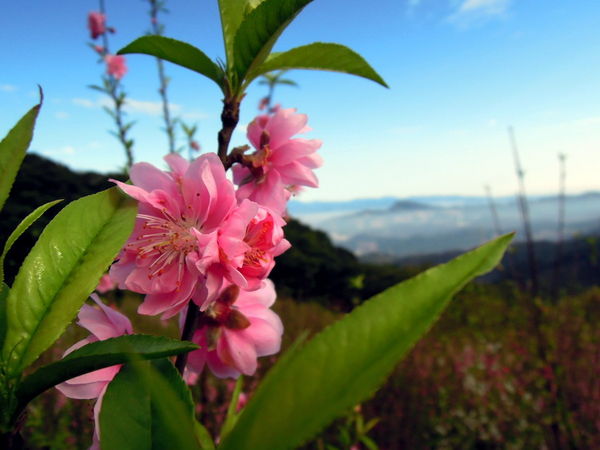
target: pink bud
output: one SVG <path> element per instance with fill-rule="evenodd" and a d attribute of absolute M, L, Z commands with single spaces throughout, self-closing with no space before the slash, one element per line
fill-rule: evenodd
<path fill-rule="evenodd" d="M 200 151 L 201 147 L 200 145 L 197 141 L 193 140 L 190 142 L 190 146 L 193 150 L 197 151 Z"/>
<path fill-rule="evenodd" d="M 106 20 L 105 15 L 99 12 L 90 12 L 88 15 L 88 28 L 90 32 L 92 39 L 95 39 L 106 32 L 106 28 L 105 23 Z"/>

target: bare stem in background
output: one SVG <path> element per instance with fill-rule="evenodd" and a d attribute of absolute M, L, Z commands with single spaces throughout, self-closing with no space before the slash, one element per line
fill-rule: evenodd
<path fill-rule="evenodd" d="M 502 234 L 501 227 L 494 199 L 492 195 L 491 189 L 489 185 L 485 185 L 484 187 L 488 201 L 489 205 L 495 232 L 496 236 L 500 236 Z"/>
<path fill-rule="evenodd" d="M 533 300 L 537 297 L 539 290 L 537 265 L 530 218 L 524 180 L 524 172 L 521 165 L 517 146 L 513 128 L 509 126 L 508 133 L 513 153 L 515 168 L 519 186 L 517 198 L 525 235 L 527 252 L 530 274 L 530 287 Z"/>
<path fill-rule="evenodd" d="M 125 103 L 126 94 L 123 90 L 121 82 L 110 74 L 105 77 L 103 77 L 104 87 L 98 90 L 103 91 L 109 95 L 113 102 L 114 111 L 107 108 L 104 110 L 114 119 L 117 131 L 112 133 L 121 143 L 124 149 L 126 156 L 126 169 L 129 170 L 132 165 L 134 160 L 133 155 L 133 139 L 128 138 L 127 134 L 134 122 L 125 123 L 123 107 Z M 110 53 L 107 32 L 103 32 L 102 35 L 103 49 L 100 53 L 103 58 Z M 104 0 L 99 0 L 99 7 L 102 14 L 106 16 Z"/>
<path fill-rule="evenodd" d="M 158 72 L 160 85 L 158 91 L 161 97 L 162 103 L 162 109 L 165 126 L 164 130 L 167 135 L 169 153 L 176 153 L 176 145 L 175 126 L 177 119 L 171 117 L 167 91 L 169 80 L 165 73 L 163 61 L 159 58 L 156 58 Z M 160 24 L 158 20 L 158 13 L 167 11 L 165 8 L 165 2 L 160 0 L 148 0 L 151 7 L 150 12 L 152 32 L 155 35 L 162 36 L 164 31 L 164 25 Z"/>
<path fill-rule="evenodd" d="M 274 93 L 276 86 L 281 85 L 285 85 L 297 87 L 298 86 L 296 82 L 290 79 L 282 78 L 287 71 L 288 70 L 279 70 L 281 71 L 272 72 L 264 74 L 259 82 L 259 84 L 268 86 L 268 91 L 267 96 L 262 99 L 258 109 L 265 109 L 269 113 L 275 112 L 275 109 L 272 105 Z"/>
<path fill-rule="evenodd" d="M 558 300 L 559 295 L 560 283 L 561 267 L 563 255 L 565 220 L 565 201 L 566 179 L 566 156 L 563 152 L 558 154 L 559 164 L 559 181 L 558 204 L 558 216 L 557 239 L 556 251 L 553 274 L 552 287 L 552 296 L 555 301 Z"/>

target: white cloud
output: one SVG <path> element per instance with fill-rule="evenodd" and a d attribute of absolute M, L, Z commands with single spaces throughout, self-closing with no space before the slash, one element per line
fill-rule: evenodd
<path fill-rule="evenodd" d="M 1 84 L 0 87 L 0 91 L 7 92 L 13 92 L 17 90 L 17 87 L 13 85 L 7 84 Z"/>
<path fill-rule="evenodd" d="M 41 151 L 41 153 L 47 156 L 59 156 L 72 155 L 76 153 L 75 147 L 68 145 L 59 148 Z"/>
<path fill-rule="evenodd" d="M 162 102 L 144 101 L 129 98 L 126 99 L 125 110 L 128 112 L 136 112 L 149 115 L 158 115 L 162 114 Z M 182 110 L 180 105 L 171 103 L 169 106 L 170 110 L 173 114 L 177 114 Z"/>
<path fill-rule="evenodd" d="M 463 0 L 455 11 L 448 17 L 448 21 L 459 26 L 467 26 L 482 22 L 495 17 L 500 17 L 506 14 L 512 0 Z"/>
<path fill-rule="evenodd" d="M 209 118 L 210 116 L 209 114 L 199 111 L 188 111 L 190 112 L 185 112 L 181 113 L 181 117 L 184 119 L 191 120 L 201 120 Z"/>
<path fill-rule="evenodd" d="M 70 117 L 70 114 L 66 112 L 62 111 L 57 111 L 56 113 L 55 111 L 54 117 L 60 120 L 62 120 L 66 119 Z"/>
<path fill-rule="evenodd" d="M 102 106 L 88 99 L 80 98 L 72 98 L 72 103 L 78 106 L 84 107 L 87 108 L 93 108 L 97 106 Z"/>
<path fill-rule="evenodd" d="M 129 113 L 136 113 L 157 116 L 162 114 L 162 102 L 156 101 L 149 101 L 139 100 L 131 98 L 127 98 L 125 102 L 124 110 Z M 78 106 L 89 108 L 99 108 L 104 107 L 113 108 L 113 101 L 108 97 L 104 96 L 93 101 L 85 98 L 73 98 L 72 103 Z M 169 105 L 171 113 L 176 115 L 182 113 L 182 107 L 178 104 L 170 103 Z M 192 115 L 195 113 L 187 113 Z M 203 117 L 195 117 L 198 118 L 205 118 Z"/>

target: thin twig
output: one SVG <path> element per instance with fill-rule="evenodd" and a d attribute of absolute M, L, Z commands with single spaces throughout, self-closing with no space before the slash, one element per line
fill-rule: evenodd
<path fill-rule="evenodd" d="M 162 59 L 156 58 L 158 72 L 160 84 L 158 91 L 162 100 L 162 109 L 165 126 L 165 132 L 168 138 L 168 143 L 169 153 L 176 153 L 175 121 L 171 116 L 167 92 L 168 82 L 168 78 L 165 73 L 164 66 Z M 162 36 L 164 27 L 158 22 L 158 12 L 163 8 L 163 3 L 156 0 L 148 0 L 151 7 L 150 14 L 152 27 L 152 31 L 154 35 Z"/>

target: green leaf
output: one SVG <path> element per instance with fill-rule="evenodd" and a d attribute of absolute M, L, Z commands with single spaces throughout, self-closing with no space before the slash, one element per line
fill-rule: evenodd
<path fill-rule="evenodd" d="M 205 76 L 212 80 L 222 89 L 224 76 L 222 69 L 209 58 L 199 49 L 187 43 L 167 37 L 153 35 L 151 36 L 145 36 L 137 39 L 118 51 L 118 54 L 145 54 L 154 56 L 192 70 Z"/>
<path fill-rule="evenodd" d="M 513 235 L 506 235 L 490 242 L 443 265 L 438 266 L 387 290 L 371 299 L 319 334 L 302 348 L 286 353 L 268 374 L 238 419 L 237 423 L 219 448 L 236 450 L 266 448 L 271 450 L 296 447 L 317 433 L 331 421 L 374 393 L 401 358 L 432 325 L 454 294 L 473 278 L 490 270 L 499 262 Z"/>
<path fill-rule="evenodd" d="M 311 0 L 265 0 L 244 17 L 235 35 L 233 57 L 233 67 L 237 77 L 238 85 L 247 84 L 243 83 L 247 73 L 264 62 L 276 41 L 287 26 Z"/>
<path fill-rule="evenodd" d="M 385 87 L 389 87 L 385 82 L 366 61 L 362 56 L 345 46 L 332 43 L 317 42 L 279 53 L 273 53 L 247 77 L 247 83 L 259 76 L 275 70 L 292 69 L 305 69 L 322 70 L 346 73 L 369 79 Z"/>
<path fill-rule="evenodd" d="M 229 68 L 233 63 L 233 49 L 235 36 L 241 22 L 245 14 L 249 12 L 247 5 L 253 0 L 218 0 L 219 9 L 226 57 Z"/>
<path fill-rule="evenodd" d="M 132 231 L 136 213 L 135 203 L 113 188 L 102 192 L 84 197 L 69 204 L 50 222 L 25 260 L 16 277 L 7 300 L 7 314 L 8 328 L 2 354 L 10 378 L 16 377 L 58 338 L 77 313 L 83 303 L 96 286 L 99 279 L 110 264 Z"/>
<path fill-rule="evenodd" d="M 33 136 L 33 131 L 38 114 L 42 104 L 43 95 L 40 87 L 40 103 L 29 110 L 9 132 L 6 136 L 0 143 L 0 211 L 5 203 L 30 143 Z"/>
<path fill-rule="evenodd" d="M 207 429 L 198 422 L 196 420 L 195 425 L 196 436 L 200 445 L 203 450 L 214 450 L 215 448 L 214 442 Z"/>
<path fill-rule="evenodd" d="M 2 253 L 0 256 L 0 282 L 4 282 L 4 262 L 6 255 L 17 239 L 36 221 L 40 218 L 43 213 L 56 204 L 63 200 L 57 200 L 45 204 L 37 208 L 27 216 L 20 223 L 15 230 L 11 233 L 6 242 Z"/>
<path fill-rule="evenodd" d="M 231 398 L 227 411 L 226 418 L 224 424 L 222 425 L 220 435 L 222 439 L 229 433 L 234 426 L 237 421 L 238 415 L 237 408 L 239 401 L 240 394 L 242 390 L 243 382 L 243 376 L 239 376 L 236 382 Z"/>
<path fill-rule="evenodd" d="M 193 404 L 190 392 L 174 366 L 167 360 L 158 360 L 150 362 L 136 362 L 125 365 L 110 383 L 104 396 L 100 416 L 102 450 L 131 450 L 162 449 L 195 450 L 201 448 L 197 440 Z"/>
<path fill-rule="evenodd" d="M 117 364 L 123 364 L 131 360 L 133 356 L 144 359 L 156 359 L 179 354 L 195 350 L 198 346 L 190 342 L 171 339 L 165 337 L 145 335 L 125 335 L 119 337 L 90 343 L 72 352 L 59 361 L 52 363 L 41 368 L 23 380 L 17 390 L 17 397 L 20 405 L 19 410 L 35 397 L 55 385 L 80 375 Z"/>
<path fill-rule="evenodd" d="M 9 287 L 4 282 L 0 282 L 0 348 L 2 347 L 5 338 L 7 325 L 6 320 L 6 299 L 9 293 Z"/>

